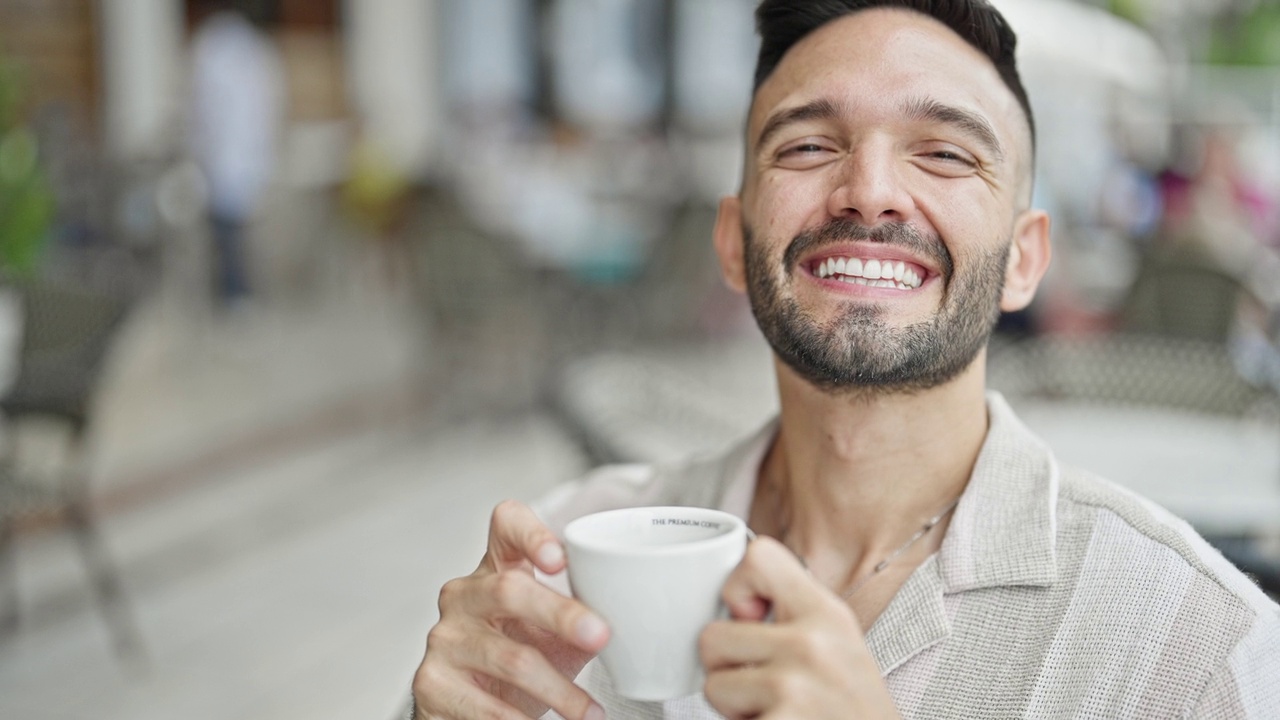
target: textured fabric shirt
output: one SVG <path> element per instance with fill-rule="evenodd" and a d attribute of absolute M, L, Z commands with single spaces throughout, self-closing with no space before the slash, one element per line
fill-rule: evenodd
<path fill-rule="evenodd" d="M 1152 503 L 1108 481 L 1058 463 L 1049 449 L 1021 424 L 1001 396 L 989 395 L 989 432 L 939 551 L 917 568 L 867 633 L 866 642 L 903 717 L 913 718 L 1280 718 L 1280 608 L 1182 521 Z M 763 457 L 776 433 L 776 421 L 726 453 L 670 467 L 617 466 L 600 469 L 581 482 L 556 490 L 538 509 L 557 533 L 574 516 L 616 507 L 665 504 L 716 507 L 746 518 Z M 634 702 L 616 695 L 602 666 L 594 660 L 577 680 L 604 706 L 610 720 L 637 718 L 703 719 L 720 717 L 699 695 L 663 703 Z"/>

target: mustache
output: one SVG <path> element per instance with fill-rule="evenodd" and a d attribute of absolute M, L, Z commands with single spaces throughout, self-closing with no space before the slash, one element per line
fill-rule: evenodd
<path fill-rule="evenodd" d="M 872 227 L 845 218 L 836 218 L 821 226 L 804 232 L 796 236 L 786 249 L 783 259 L 784 267 L 792 269 L 804 255 L 827 246 L 850 241 L 866 241 L 905 249 L 914 254 L 929 258 L 939 267 L 944 278 L 951 278 L 954 264 L 950 253 L 938 235 L 925 236 L 909 224 L 900 222 L 886 223 Z"/>

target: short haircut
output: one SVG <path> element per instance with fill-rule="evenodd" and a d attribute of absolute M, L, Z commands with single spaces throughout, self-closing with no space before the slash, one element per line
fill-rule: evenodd
<path fill-rule="evenodd" d="M 756 21 L 761 43 L 755 72 L 753 91 L 757 91 L 776 68 L 787 51 L 808 34 L 832 21 L 859 11 L 874 8 L 899 8 L 915 11 L 938 20 L 991 60 L 1007 88 L 1012 92 L 1023 111 L 1029 126 L 1033 148 L 1035 144 L 1035 125 L 1030 103 L 1019 76 L 1015 59 L 1016 36 L 1003 16 L 985 0 L 762 0 L 756 11 Z"/>

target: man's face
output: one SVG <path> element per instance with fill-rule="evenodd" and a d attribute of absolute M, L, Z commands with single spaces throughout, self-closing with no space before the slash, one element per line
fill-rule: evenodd
<path fill-rule="evenodd" d="M 922 389 L 944 383 L 969 366 L 985 343 L 998 315 L 1016 212 L 1029 197 L 1030 139 L 1020 108 L 988 59 L 940 23 L 909 10 L 866 10 L 829 23 L 795 45 L 756 93 L 748 127 L 746 172 L 740 201 L 746 289 L 760 326 L 779 357 L 804 378 L 822 388 Z"/>

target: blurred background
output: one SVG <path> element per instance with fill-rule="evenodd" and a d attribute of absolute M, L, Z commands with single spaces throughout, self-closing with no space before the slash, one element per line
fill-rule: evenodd
<path fill-rule="evenodd" d="M 774 405 L 770 360 L 743 300 L 722 288 L 708 241 L 717 198 L 736 189 L 755 44 L 749 0 L 0 0 L 0 716 L 8 718 L 392 718 L 403 706 L 443 581 L 475 567 L 491 506 L 505 496 L 530 500 L 599 462 L 668 459 L 716 447 L 763 422 Z M 1054 214 L 1055 263 L 1034 306 L 1003 321 L 991 349 L 991 381 L 1064 458 L 1137 489 L 1185 517 L 1274 594 L 1280 589 L 1280 4 L 1271 0 L 997 0 L 1020 35 L 1020 60 L 1041 130 L 1036 204 Z"/>

